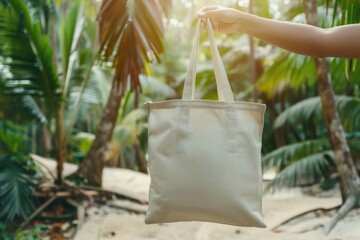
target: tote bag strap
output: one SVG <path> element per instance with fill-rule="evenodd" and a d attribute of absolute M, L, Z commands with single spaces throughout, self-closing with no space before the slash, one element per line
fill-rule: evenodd
<path fill-rule="evenodd" d="M 210 43 L 210 47 L 212 59 L 214 67 L 215 76 L 217 87 L 218 97 L 220 101 L 234 102 L 232 91 L 229 83 L 223 63 L 216 44 L 210 19 L 207 19 L 207 27 Z M 193 100 L 194 98 L 195 87 L 196 73 L 196 67 L 198 55 L 199 42 L 200 32 L 200 18 L 197 24 L 194 41 L 193 47 L 190 58 L 190 62 L 187 71 L 183 92 L 182 99 L 185 100 Z"/>

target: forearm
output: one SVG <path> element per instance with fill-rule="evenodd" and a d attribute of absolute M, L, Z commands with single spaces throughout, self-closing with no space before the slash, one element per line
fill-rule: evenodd
<path fill-rule="evenodd" d="M 316 27 L 310 25 L 279 21 L 275 20 L 267 19 L 241 12 L 238 13 L 238 30 L 249 34 L 261 40 L 295 53 L 317 57 L 329 57 L 360 58 L 360 25 L 351 25 L 328 29 L 324 29 Z"/>

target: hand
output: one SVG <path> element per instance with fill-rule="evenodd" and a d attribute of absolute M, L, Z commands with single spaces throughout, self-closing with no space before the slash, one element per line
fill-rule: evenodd
<path fill-rule="evenodd" d="M 231 8 L 227 8 L 219 6 L 206 6 L 201 9 L 198 14 L 201 19 L 201 28 L 204 29 L 206 28 L 207 20 L 207 18 L 210 18 L 211 22 L 212 22 L 214 31 L 229 33 L 239 32 L 239 24 L 241 12 L 237 10 Z"/>

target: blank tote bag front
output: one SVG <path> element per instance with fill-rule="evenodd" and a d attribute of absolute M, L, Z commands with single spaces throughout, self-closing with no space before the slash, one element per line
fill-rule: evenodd
<path fill-rule="evenodd" d="M 208 30 L 217 86 L 219 101 L 203 100 L 194 100 L 194 94 L 199 38 L 199 22 L 196 31 L 194 44 L 187 73 L 182 99 L 157 102 L 150 102 L 146 104 L 149 111 L 149 167 L 151 180 L 149 196 L 149 206 L 145 220 L 146 224 L 185 221 L 200 221 L 213 222 L 238 226 L 266 227 L 262 217 L 262 182 L 260 156 L 265 105 L 256 103 L 235 101 L 229 84 L 221 58 L 217 49 L 210 22 L 208 22 Z"/>

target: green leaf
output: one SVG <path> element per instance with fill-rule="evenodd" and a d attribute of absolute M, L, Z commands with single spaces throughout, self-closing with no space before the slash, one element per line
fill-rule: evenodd
<path fill-rule="evenodd" d="M 295 104 L 288 108 L 280 114 L 275 121 L 274 126 L 276 128 L 287 126 L 295 126 L 302 123 L 307 124 L 313 124 L 317 123 L 322 122 L 322 109 L 321 102 L 319 97 L 314 97 L 306 99 Z M 342 122 L 344 126 L 347 131 L 352 131 L 356 129 L 360 129 L 360 99 L 355 97 L 343 96 L 336 96 L 335 100 L 337 109 L 340 115 Z"/>
<path fill-rule="evenodd" d="M 315 67 L 314 60 L 308 57 L 296 54 L 284 52 L 279 53 L 266 59 L 265 64 L 265 70 L 259 79 L 257 83 L 257 87 L 260 92 L 264 92 L 271 99 L 278 95 L 282 94 L 289 89 L 288 87 L 298 90 L 305 85 L 312 87 L 316 86 L 316 71 Z"/>
<path fill-rule="evenodd" d="M 33 97 L 29 95 L 24 95 L 21 100 L 22 104 L 39 122 L 43 124 L 47 124 L 47 119 L 45 115 L 41 109 L 38 104 Z"/>
<path fill-rule="evenodd" d="M 7 155 L 0 157 L 0 218 L 4 218 L 8 221 L 13 221 L 17 217 L 23 217 L 25 220 L 34 208 L 34 189 L 33 191 L 34 184 L 32 180 L 33 173 L 25 168 L 24 162 L 25 163 L 30 160 L 29 156 L 25 155 L 16 155 Z"/>
<path fill-rule="evenodd" d="M 330 166 L 334 164 L 333 155 L 332 151 L 327 151 L 310 155 L 298 160 L 290 165 L 289 165 L 279 172 L 273 180 L 269 182 L 265 189 L 265 192 L 272 190 L 276 191 L 277 190 L 284 187 L 292 187 L 313 184 L 319 181 L 323 177 L 328 176 L 330 172 Z"/>
<path fill-rule="evenodd" d="M 34 22 L 30 15 L 30 11 L 24 1 L 9 0 L 9 9 L 0 6 L 0 54 L 2 57 L 0 63 L 8 68 L 11 73 L 9 77 L 0 81 L 0 87 L 1 91 L 7 94 L 16 94 L 40 95 L 46 99 L 45 103 L 47 107 L 47 112 L 54 112 L 59 101 L 58 95 L 59 83 L 53 61 L 53 49 L 47 36 L 42 34 L 40 22 Z"/>
<path fill-rule="evenodd" d="M 95 135 L 90 133 L 83 132 L 79 132 L 71 137 L 71 144 L 76 147 L 79 151 L 85 155 L 89 150 L 95 138 Z"/>
<path fill-rule="evenodd" d="M 74 4 L 70 5 L 73 7 L 69 11 L 66 17 L 62 18 L 60 25 L 59 38 L 61 53 L 62 70 L 63 72 L 62 76 L 63 78 L 63 88 L 62 93 L 64 99 L 67 95 L 68 89 L 72 71 L 76 61 L 78 60 L 78 52 L 76 51 L 84 26 L 84 19 L 82 2 L 80 0 L 76 0 Z"/>
<path fill-rule="evenodd" d="M 295 161 L 297 161 L 302 158 L 321 152 L 332 149 L 329 140 L 326 138 L 320 138 L 322 139 L 306 140 L 308 141 L 299 142 L 283 146 L 267 154 L 262 158 L 262 164 L 268 168 L 274 167 L 279 168 L 290 164 Z"/>

